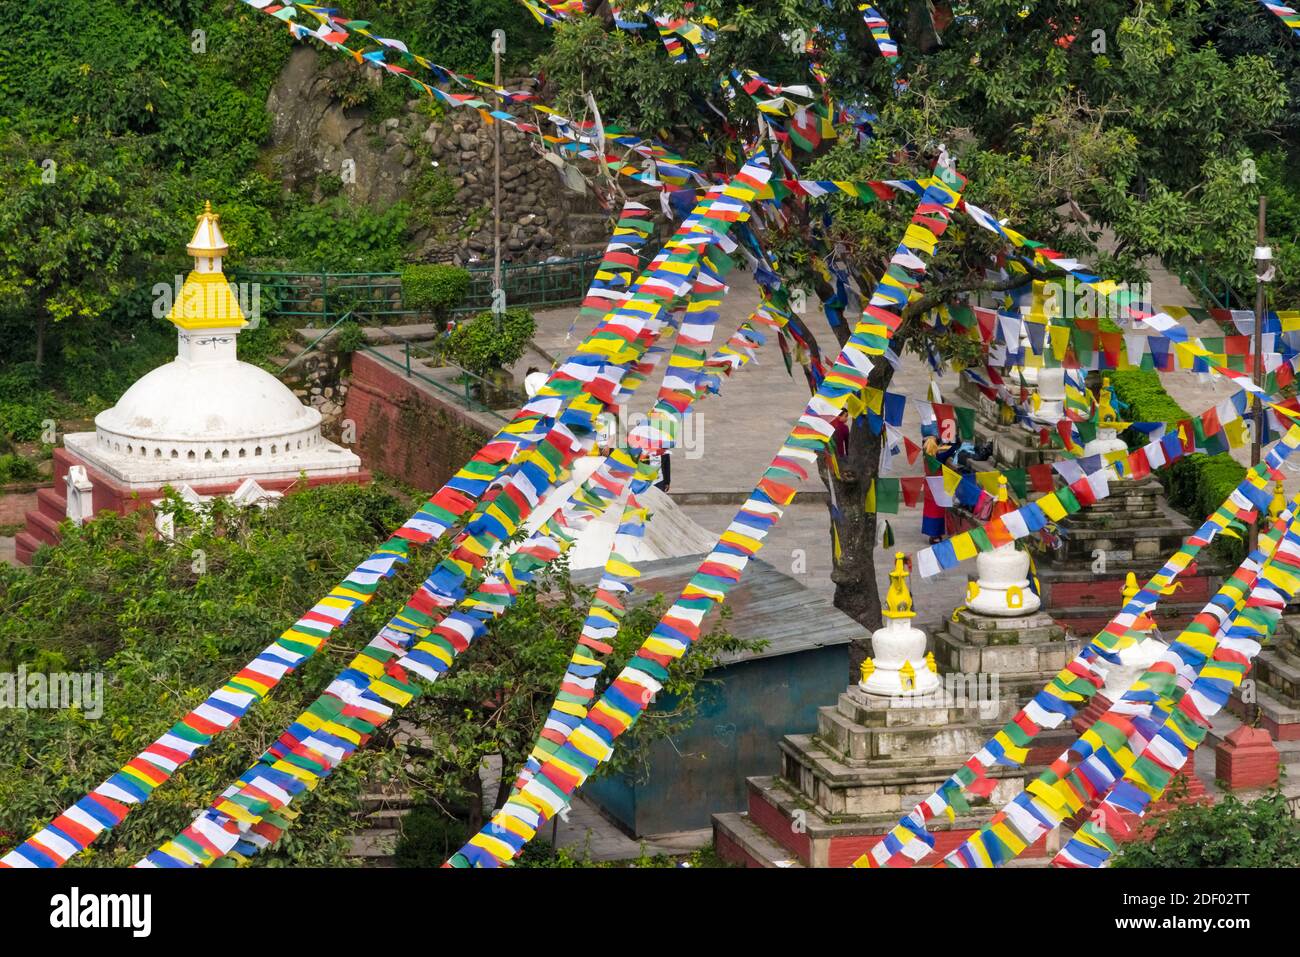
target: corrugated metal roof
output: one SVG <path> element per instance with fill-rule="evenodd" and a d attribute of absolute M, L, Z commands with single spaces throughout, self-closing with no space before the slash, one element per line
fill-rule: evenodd
<path fill-rule="evenodd" d="M 761 559 L 753 559 L 739 582 L 729 593 L 726 604 L 733 612 L 726 629 L 737 637 L 767 639 L 768 645 L 761 651 L 735 653 L 721 659 L 726 663 L 785 655 L 820 647 L 844 645 L 856 638 L 868 636 L 865 628 L 802 584 Z M 665 593 L 671 603 L 696 571 L 703 556 L 697 555 L 637 564 L 643 576 L 637 580 L 632 600 L 634 604 L 645 601 L 655 594 Z M 572 572 L 573 580 L 590 586 L 600 578 L 598 568 Z M 706 628 L 718 618 L 715 610 L 705 621 Z"/>

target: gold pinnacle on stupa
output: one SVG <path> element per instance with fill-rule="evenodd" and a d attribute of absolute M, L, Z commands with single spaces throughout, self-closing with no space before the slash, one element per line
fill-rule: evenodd
<path fill-rule="evenodd" d="M 1123 606 L 1127 606 L 1140 591 L 1135 573 L 1131 571 L 1127 573 L 1125 583 L 1122 590 L 1122 600 Z M 1154 620 L 1150 618 L 1149 612 L 1144 609 L 1135 620 L 1132 626 L 1132 630 L 1149 631 L 1156 627 Z"/>
<path fill-rule="evenodd" d="M 1128 427 L 1131 423 L 1121 421 L 1115 405 L 1115 394 L 1109 377 L 1104 376 L 1098 397 L 1098 423 L 1100 427 L 1112 429 L 1118 432 Z"/>
<path fill-rule="evenodd" d="M 912 618 L 915 614 L 908 584 L 909 574 L 904 565 L 904 553 L 900 551 L 895 553 L 895 565 L 889 576 L 891 583 L 887 592 L 883 617 L 891 620 Z"/>
<path fill-rule="evenodd" d="M 1282 482 L 1280 479 L 1275 482 L 1274 490 L 1274 494 L 1270 502 L 1267 518 L 1270 522 L 1274 522 L 1279 518 L 1286 507 L 1286 499 Z"/>
<path fill-rule="evenodd" d="M 229 249 L 219 226 L 219 215 L 213 212 L 210 200 L 206 201 L 186 251 L 195 259 L 195 267 L 187 276 L 166 318 L 183 330 L 201 330 L 221 328 L 241 328 L 247 323 L 238 301 L 221 269 L 221 259 Z"/>

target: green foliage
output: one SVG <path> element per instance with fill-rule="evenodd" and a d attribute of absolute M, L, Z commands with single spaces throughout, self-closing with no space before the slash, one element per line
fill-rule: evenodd
<path fill-rule="evenodd" d="M 0 434 L 14 441 L 33 441 L 40 437 L 43 428 L 42 423 L 49 415 L 49 406 L 46 401 L 38 404 L 26 403 L 0 403 Z"/>
<path fill-rule="evenodd" d="M 395 851 L 395 863 L 400 867 L 419 867 L 426 868 L 439 867 L 460 848 L 471 835 L 462 819 L 448 815 L 441 810 L 430 805 L 418 805 L 402 818 L 400 835 Z"/>
<path fill-rule="evenodd" d="M 23 482 L 40 481 L 43 477 L 36 462 L 13 453 L 0 454 L 0 485 Z"/>
<path fill-rule="evenodd" d="M 331 587 L 406 516 L 407 509 L 380 488 L 339 485 L 317 488 L 290 495 L 274 508 L 240 510 L 222 502 L 184 534 L 184 545 L 170 545 L 155 539 L 147 512 L 124 517 L 106 513 L 81 528 L 66 526 L 62 545 L 40 551 L 35 570 L 0 567 L 0 670 L 11 671 L 21 662 L 31 669 L 103 673 L 105 714 L 96 721 L 79 711 L 0 710 L 0 829 L 20 839 L 106 777 L 229 677 Z M 350 656 L 350 641 L 326 648 L 128 818 L 116 839 L 86 859 L 98 865 L 127 864 L 191 821 L 194 809 L 207 804 L 319 693 Z M 304 802 L 305 817 L 265 863 L 340 864 L 367 776 L 392 779 L 386 764 L 400 760 L 379 738 Z M 356 635 L 371 634 L 427 571 L 427 555 L 389 584 L 386 599 L 357 613 Z"/>
<path fill-rule="evenodd" d="M 685 867 L 690 868 L 727 868 L 735 866 L 723 860 L 717 853 L 712 843 L 680 857 L 674 857 L 664 854 L 649 855 L 643 844 L 639 857 L 627 860 L 596 861 L 591 858 L 587 848 L 552 847 L 541 838 L 527 845 L 514 866 L 525 868 L 555 869 L 602 868 L 645 868 L 656 869 Z"/>
<path fill-rule="evenodd" d="M 1127 416 L 1131 422 L 1159 422 L 1174 424 L 1188 417 L 1188 413 L 1167 394 L 1156 371 L 1136 370 L 1115 370 L 1107 373 L 1119 399 L 1128 405 Z"/>
<path fill-rule="evenodd" d="M 19 840 L 118 768 L 272 640 L 404 520 L 410 508 L 380 487 L 339 485 L 297 491 L 266 512 L 217 502 L 193 511 L 172 495 L 164 506 L 176 523 L 178 545 L 157 540 L 148 513 L 101 515 L 80 528 L 67 525 L 60 546 L 39 551 L 32 571 L 0 565 L 0 670 L 90 671 L 104 674 L 104 715 L 96 720 L 77 710 L 39 711 L 0 708 L 0 830 Z M 347 834 L 363 825 L 361 797 L 377 783 L 407 789 L 459 822 L 438 824 L 423 810 L 412 820 L 403 852 L 427 860 L 451 838 L 481 826 L 478 768 L 486 755 L 501 754 L 509 775 L 527 756 L 581 631 L 594 590 L 571 583 L 562 560 L 522 590 L 516 605 L 459 657 L 456 666 L 403 711 L 403 718 L 426 733 L 430 743 L 394 742 L 387 727 L 300 804 L 304 814 L 273 852 L 258 857 L 265 866 L 344 864 Z M 324 689 L 362 641 L 394 613 L 441 556 L 433 549 L 417 551 L 370 605 L 355 611 L 351 636 L 328 644 L 129 817 L 113 839 L 84 859 L 94 865 L 127 864 L 185 825 Z M 612 772 L 644 759 L 646 743 L 679 731 L 696 713 L 694 690 L 724 653 L 754 647 L 716 626 L 696 642 L 691 655 L 670 667 L 665 689 L 673 704 L 650 711 L 622 739 Z M 629 611 L 610 658 L 609 673 L 616 673 L 650 632 L 666 606 L 662 597 Z M 0 834 L 0 854 L 10 842 Z"/>
<path fill-rule="evenodd" d="M 1198 522 L 1214 512 L 1244 478 L 1247 470 L 1226 453 L 1207 455 L 1196 453 L 1180 459 L 1160 471 L 1171 505 Z M 1133 422 L 1163 422 L 1172 428 L 1191 416 L 1165 392 L 1157 373 L 1144 370 L 1112 371 L 1109 376 L 1119 398 L 1129 406 L 1128 415 Z M 1245 555 L 1244 542 L 1228 537 L 1219 537 L 1211 547 L 1224 559 L 1235 566 Z"/>
<path fill-rule="evenodd" d="M 296 206 L 285 224 L 283 253 L 301 269 L 365 272 L 395 270 L 401 262 L 405 245 L 408 206 L 404 203 L 396 203 L 381 212 L 351 203 L 346 197 L 337 197 L 316 205 L 305 204 Z"/>
<path fill-rule="evenodd" d="M 342 323 L 338 328 L 336 337 L 331 344 L 334 350 L 342 354 L 350 354 L 359 350 L 366 342 L 364 333 L 360 325 L 353 321 Z"/>
<path fill-rule="evenodd" d="M 456 325 L 449 338 L 447 349 L 454 361 L 464 368 L 478 375 L 510 367 L 523 356 L 535 332 L 536 325 L 531 311 L 524 308 L 510 308 L 499 316 L 489 312 L 483 312 Z"/>
<path fill-rule="evenodd" d="M 1231 795 L 1215 805 L 1187 804 L 1162 817 L 1151 838 L 1125 844 L 1112 863 L 1115 868 L 1212 868 L 1253 867 L 1283 868 L 1300 866 L 1300 824 L 1291 815 L 1284 794 L 1274 792 L 1246 804 Z"/>
<path fill-rule="evenodd" d="M 445 264 L 409 264 L 403 267 L 401 278 L 403 300 L 406 307 L 428 312 L 439 318 L 447 317 L 452 310 L 464 300 L 470 285 L 470 274 L 463 268 Z"/>
<path fill-rule="evenodd" d="M 368 19 L 384 24 L 388 31 L 385 35 L 402 37 L 414 52 L 430 57 L 444 67 L 489 78 L 492 74 L 491 34 L 495 28 L 505 30 L 507 45 L 503 60 L 505 69 L 511 71 L 526 67 L 549 40 L 548 29 L 539 25 L 515 0 L 439 0 L 436 15 L 431 16 L 428 5 L 420 0 L 376 0 L 367 7 Z"/>
<path fill-rule="evenodd" d="M 242 361 L 259 366 L 273 372 L 278 371 L 280 363 L 279 357 L 285 345 L 294 335 L 293 324 L 281 321 L 263 321 L 253 328 L 246 328 L 240 334 L 237 340 L 238 357 Z"/>

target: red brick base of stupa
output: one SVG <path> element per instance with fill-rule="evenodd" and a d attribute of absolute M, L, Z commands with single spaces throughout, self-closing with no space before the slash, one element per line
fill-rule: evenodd
<path fill-rule="evenodd" d="M 33 553 L 43 544 L 56 545 L 61 537 L 61 525 L 67 518 L 65 488 L 66 477 L 72 465 L 83 465 L 93 486 L 91 496 L 95 515 L 105 511 L 126 514 L 151 507 L 151 502 L 163 496 L 163 486 L 133 489 L 82 460 L 63 447 L 53 452 L 54 485 L 37 491 L 37 508 L 26 513 L 24 530 L 16 536 L 16 557 L 20 563 L 30 564 Z M 304 488 L 330 484 L 368 484 L 372 477 L 369 471 L 363 469 L 354 473 L 256 480 L 263 489 L 287 494 Z M 211 483 L 185 481 L 198 495 L 209 496 L 230 495 L 244 482 L 244 478 Z"/>

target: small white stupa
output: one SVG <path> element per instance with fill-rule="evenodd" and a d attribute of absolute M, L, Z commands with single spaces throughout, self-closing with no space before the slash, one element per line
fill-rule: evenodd
<path fill-rule="evenodd" d="M 858 688 L 868 694 L 891 697 L 911 697 L 931 694 L 941 686 L 933 656 L 926 653 L 927 635 L 909 623 L 915 614 L 908 584 L 909 574 L 905 568 L 903 552 L 897 552 L 883 611 L 884 626 L 871 634 L 873 657 L 863 660 Z"/>
<path fill-rule="evenodd" d="M 1064 415 L 1065 387 L 1064 381 L 1065 369 L 1059 368 L 1045 368 L 1040 371 L 1037 380 L 1035 407 L 1030 416 L 1031 420 L 1037 425 L 1050 428 L 1054 427 Z"/>
<path fill-rule="evenodd" d="M 1158 627 L 1145 611 L 1135 622 L 1131 630 L 1145 632 L 1145 636 L 1135 644 L 1121 650 L 1118 655 L 1121 662 L 1117 665 L 1107 663 L 1106 680 L 1099 693 L 1112 703 L 1118 701 L 1134 682 L 1153 666 L 1167 650 L 1166 644 L 1155 636 Z M 1122 593 L 1125 606 L 1139 590 L 1135 574 L 1129 571 Z"/>
<path fill-rule="evenodd" d="M 1029 585 L 1030 555 L 1016 548 L 1015 542 L 1008 542 L 988 552 L 980 552 L 976 557 L 977 579 L 968 584 L 966 606 L 970 611 L 985 615 L 1004 617 L 1019 617 L 1032 614 L 1040 608 L 1041 598 Z M 990 518 L 997 518 L 1014 509 L 1009 498 L 1005 476 L 1000 474 L 997 500 Z"/>
<path fill-rule="evenodd" d="M 1097 432 L 1095 437 L 1084 445 L 1084 456 L 1118 451 L 1127 452 L 1127 444 L 1117 435 L 1131 423 L 1121 421 L 1115 406 L 1114 390 L 1110 383 L 1110 379 L 1106 376 L 1098 393 L 1096 418 Z"/>
<path fill-rule="evenodd" d="M 631 564 L 710 553 L 716 543 L 717 536 L 695 522 L 664 492 L 652 486 L 637 495 L 637 501 L 649 511 L 644 534 L 630 540 L 620 555 Z M 614 542 L 627 496 L 626 491 L 600 515 L 586 524 L 568 550 L 569 566 L 574 571 L 604 567 Z M 598 454 L 580 456 L 573 464 L 571 475 L 543 498 L 524 523 L 527 532 L 534 532 L 547 521 L 580 484 L 587 481 L 605 459 Z"/>
<path fill-rule="evenodd" d="M 94 470 L 129 489 L 152 489 L 181 482 L 194 486 L 230 483 L 234 487 L 250 477 L 264 484 L 269 480 L 297 478 L 302 471 L 317 477 L 360 472 L 359 456 L 321 437 L 321 413 L 303 403 L 275 376 L 236 357 L 236 339 L 247 322 L 221 267 L 227 248 L 217 216 L 207 203 L 187 249 L 195 263 L 167 317 L 178 328 L 177 358 L 143 376 L 124 393 L 116 405 L 95 417 L 96 432 L 70 434 L 64 439 L 67 450 Z"/>

